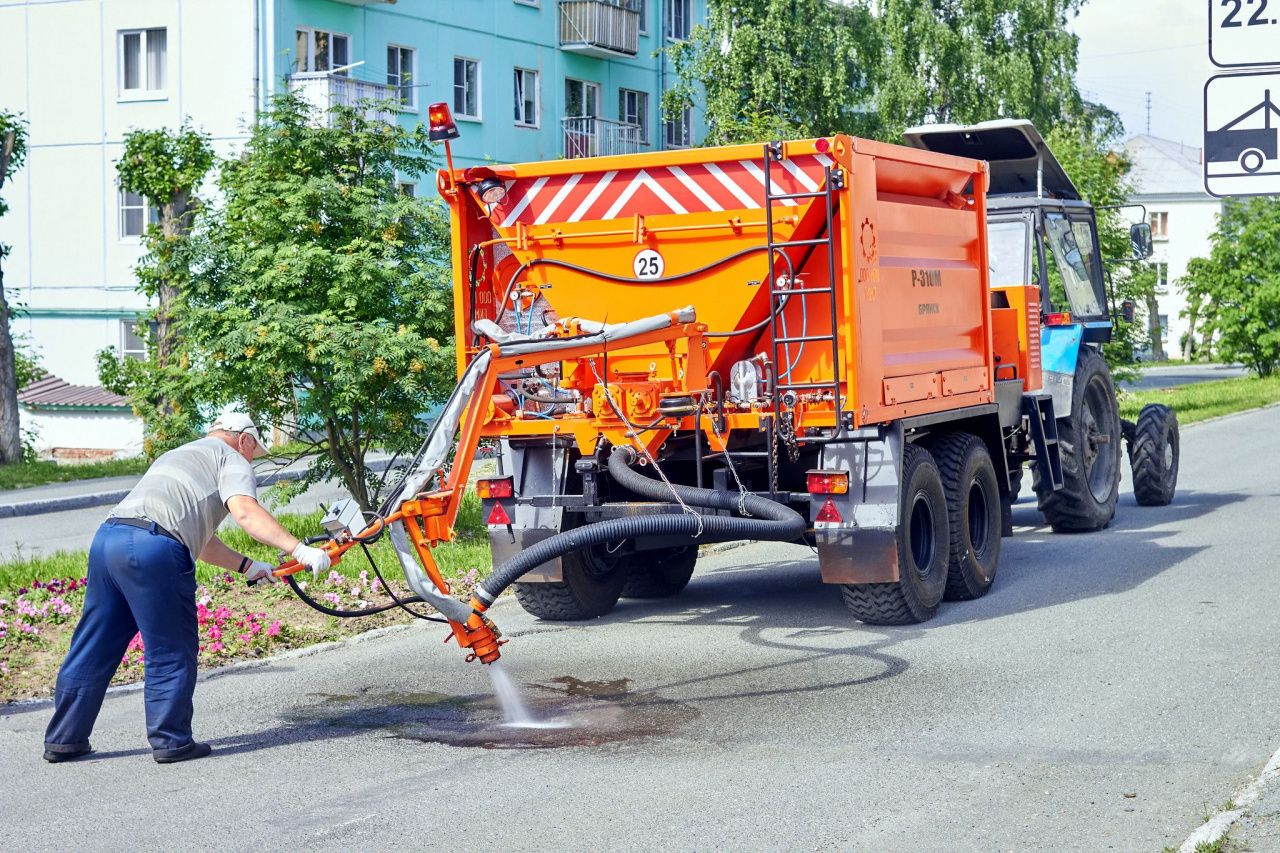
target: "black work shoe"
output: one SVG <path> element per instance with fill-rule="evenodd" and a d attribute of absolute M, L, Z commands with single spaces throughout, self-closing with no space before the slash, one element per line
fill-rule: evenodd
<path fill-rule="evenodd" d="M 153 756 L 155 761 L 160 764 L 175 763 L 205 757 L 211 753 L 213 748 L 208 744 L 193 741 L 180 748 L 165 750 L 153 750 Z"/>
<path fill-rule="evenodd" d="M 58 763 L 75 760 L 82 757 L 90 754 L 94 751 L 90 746 L 76 747 L 68 750 L 59 745 L 46 745 L 43 755 L 44 760 L 51 763 Z"/>

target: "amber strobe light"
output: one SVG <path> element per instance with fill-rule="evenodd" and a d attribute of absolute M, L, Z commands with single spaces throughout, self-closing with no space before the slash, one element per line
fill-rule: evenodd
<path fill-rule="evenodd" d="M 459 133 L 448 106 L 445 102 L 437 102 L 429 105 L 428 109 L 429 129 L 429 140 L 434 141 L 444 141 L 459 138 Z"/>
<path fill-rule="evenodd" d="M 847 494 L 849 489 L 849 478 L 846 472 L 823 470 L 811 470 L 806 473 L 807 489 L 810 494 Z"/>
<path fill-rule="evenodd" d="M 476 494 L 482 499 L 504 499 L 513 497 L 514 491 L 512 477 L 497 479 L 481 479 L 476 482 Z"/>

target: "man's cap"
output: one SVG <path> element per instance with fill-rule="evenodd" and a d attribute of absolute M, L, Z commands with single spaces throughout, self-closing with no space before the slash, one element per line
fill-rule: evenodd
<path fill-rule="evenodd" d="M 237 433 L 246 433 L 252 436 L 258 447 L 254 453 L 255 458 L 267 455 L 268 452 L 262 440 L 259 429 L 248 415 L 241 412 L 227 412 L 218 416 L 208 429 L 209 433 L 221 430 Z"/>

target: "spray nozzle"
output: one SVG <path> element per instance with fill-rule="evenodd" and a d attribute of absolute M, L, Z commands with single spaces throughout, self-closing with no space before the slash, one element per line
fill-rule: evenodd
<path fill-rule="evenodd" d="M 486 606 L 474 597 L 470 603 L 472 612 L 465 623 L 451 621 L 452 633 L 446 637 L 446 643 L 450 637 L 455 639 L 461 648 L 470 649 L 471 653 L 467 658 L 468 662 L 478 659 L 485 664 L 492 664 L 500 658 L 499 647 L 508 641 L 501 639 L 501 633 L 497 627 L 484 613 Z"/>

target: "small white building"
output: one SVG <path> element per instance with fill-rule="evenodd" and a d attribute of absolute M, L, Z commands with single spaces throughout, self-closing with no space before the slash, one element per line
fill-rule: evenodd
<path fill-rule="evenodd" d="M 22 405 L 22 425 L 38 429 L 37 449 L 140 450 L 142 425 L 97 386 L 95 353 L 110 346 L 127 357 L 143 357 L 146 343 L 134 332 L 138 318 L 148 309 L 131 270 L 142 255 L 141 236 L 154 213 L 139 197 L 119 190 L 115 165 L 130 129 L 175 128 L 187 117 L 210 136 L 221 155 L 242 145 L 255 108 L 255 83 L 263 85 L 255 65 L 255 3 L 217 0 L 0 0 L 0 107 L 25 114 L 29 130 L 27 163 L 3 188 L 11 209 L 0 221 L 0 239 L 14 248 L 4 262 L 4 283 L 10 301 L 26 309 L 13 322 L 14 333 L 33 341 L 45 371 L 64 381 L 66 398 L 54 403 L 36 395 Z"/>
<path fill-rule="evenodd" d="M 1130 202 L 1145 205 L 1154 240 L 1153 262 L 1157 271 L 1157 299 L 1166 357 L 1183 358 L 1188 327 L 1187 300 L 1182 283 L 1190 259 L 1208 256 L 1211 247 L 1210 238 L 1216 229 L 1223 202 L 1208 194 L 1203 185 L 1202 149 L 1147 135 L 1138 135 L 1125 142 L 1125 150 L 1132 163 L 1130 175 L 1136 190 Z"/>

